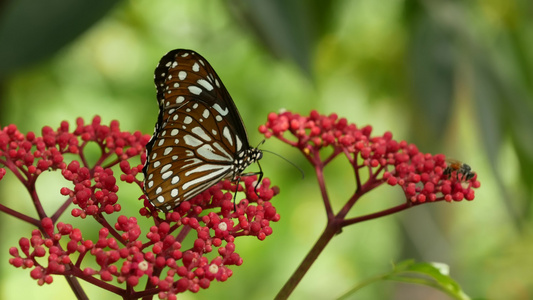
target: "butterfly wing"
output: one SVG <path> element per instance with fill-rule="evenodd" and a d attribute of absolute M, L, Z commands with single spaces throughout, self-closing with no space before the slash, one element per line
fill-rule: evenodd
<path fill-rule="evenodd" d="M 169 52 L 161 60 L 155 71 L 155 80 L 159 109 L 159 113 L 153 136 L 147 146 L 147 160 L 143 170 L 145 175 L 144 190 L 149 200 L 157 207 L 166 212 L 183 201 L 191 199 L 224 178 L 234 178 L 240 173 L 242 168 L 237 161 L 258 151 L 251 152 L 244 125 L 234 103 L 219 77 L 206 60 L 195 51 L 178 49 Z M 260 158 L 256 155 L 251 159 L 254 161 Z M 251 160 L 247 159 L 247 167 Z"/>

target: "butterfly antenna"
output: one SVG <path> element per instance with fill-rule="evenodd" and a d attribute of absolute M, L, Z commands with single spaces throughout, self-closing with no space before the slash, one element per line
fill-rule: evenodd
<path fill-rule="evenodd" d="M 305 177 L 304 171 L 294 163 L 289 160 L 286 158 L 274 152 L 267 150 L 262 149 L 261 151 L 269 153 L 274 155 L 282 159 L 290 164 L 297 169 L 301 173 L 302 177 L 303 180 Z"/>

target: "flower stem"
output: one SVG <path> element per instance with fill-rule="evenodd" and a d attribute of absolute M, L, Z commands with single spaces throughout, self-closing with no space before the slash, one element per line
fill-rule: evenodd
<path fill-rule="evenodd" d="M 81 286 L 77 278 L 71 275 L 66 275 L 64 276 L 71 289 L 75 295 L 77 300 L 87 300 L 89 299 L 85 292 Z"/>
<path fill-rule="evenodd" d="M 40 220 L 35 219 L 12 209 L 4 205 L 0 204 L 0 211 L 19 219 L 33 225 L 37 227 L 40 225 Z"/>
<path fill-rule="evenodd" d="M 326 188 L 325 180 L 323 170 L 323 166 L 320 164 L 315 164 L 315 171 L 320 189 L 322 197 L 326 212 L 327 218 L 329 219 L 333 218 L 333 211 L 329 198 Z"/>
<path fill-rule="evenodd" d="M 368 220 L 377 218 L 385 216 L 404 210 L 413 206 L 409 203 L 403 203 L 397 206 L 374 213 L 361 216 L 349 219 L 343 220 L 342 222 L 342 226 L 346 226 L 361 222 Z"/>

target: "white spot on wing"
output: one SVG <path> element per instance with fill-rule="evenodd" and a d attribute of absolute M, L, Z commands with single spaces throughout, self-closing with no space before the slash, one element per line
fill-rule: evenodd
<path fill-rule="evenodd" d="M 205 89 L 209 91 L 213 90 L 213 86 L 207 81 L 203 79 L 200 79 L 196 82 L 199 84 L 205 88 Z"/>
<path fill-rule="evenodd" d="M 226 150 L 217 142 L 213 143 L 213 144 L 217 150 L 221 152 L 221 153 L 227 157 L 227 161 L 228 160 L 232 161 L 233 160 L 233 156 L 226 152 Z"/>
<path fill-rule="evenodd" d="M 199 164 L 201 164 L 203 161 L 199 159 L 195 158 L 192 158 L 185 160 L 183 165 L 182 168 L 186 168 Z"/>
<path fill-rule="evenodd" d="M 162 179 L 165 180 L 167 180 L 173 173 L 173 171 L 169 171 L 165 172 L 162 176 Z"/>
<path fill-rule="evenodd" d="M 240 151 L 242 147 L 242 143 L 239 137 L 237 136 L 235 136 L 237 148 L 237 151 Z"/>
<path fill-rule="evenodd" d="M 200 95 L 202 91 L 202 89 L 196 86 L 189 86 L 188 88 L 191 93 L 196 95 Z"/>
<path fill-rule="evenodd" d="M 224 109 L 217 103 L 213 105 L 213 108 L 223 116 L 226 116 L 229 112 L 228 108 L 227 107 Z"/>
<path fill-rule="evenodd" d="M 214 179 L 213 181 L 218 181 L 224 177 L 226 173 L 230 171 L 230 165 L 220 165 L 204 164 L 186 173 L 186 177 L 193 173 L 211 171 L 205 175 L 192 180 L 188 180 L 183 186 L 183 190 L 187 190 L 192 186 Z M 208 186 L 209 185 L 202 185 L 201 188 Z M 193 190 L 189 193 L 193 194 Z M 200 189 L 197 193 L 202 191 Z"/>
<path fill-rule="evenodd" d="M 173 177 L 171 181 L 171 184 L 175 184 L 179 182 L 180 180 L 179 175 L 178 177 L 177 175 Z"/>
<path fill-rule="evenodd" d="M 162 174 L 166 172 L 170 169 L 172 165 L 171 164 L 167 164 L 165 165 L 164 165 L 160 171 L 161 175 Z"/>
<path fill-rule="evenodd" d="M 203 157 L 207 160 L 214 161 L 227 162 L 231 162 L 234 160 L 233 159 L 227 152 L 222 149 L 216 149 L 219 150 L 223 150 L 218 152 L 209 144 L 204 144 L 206 145 L 203 145 L 197 149 L 197 153 L 198 155 Z M 218 143 L 214 143 L 215 147 L 219 144 Z"/>
<path fill-rule="evenodd" d="M 199 67 L 198 63 L 194 63 L 193 67 L 192 65 L 192 69 L 194 72 L 198 72 L 199 71 Z"/>
<path fill-rule="evenodd" d="M 202 144 L 204 144 L 200 140 L 190 135 L 185 135 L 183 138 L 184 142 L 188 145 L 194 147 L 196 147 Z M 194 153 L 193 154 L 194 156 Z"/>
<path fill-rule="evenodd" d="M 171 195 L 174 199 L 178 194 L 178 189 L 172 189 L 171 191 Z"/>
<path fill-rule="evenodd" d="M 180 71 L 178 74 L 178 78 L 181 80 L 183 80 L 187 77 L 187 73 L 184 71 Z"/>
<path fill-rule="evenodd" d="M 211 139 L 207 133 L 200 127 L 197 126 L 192 129 L 191 132 L 195 134 L 201 138 L 205 141 L 210 141 Z"/>
<path fill-rule="evenodd" d="M 228 126 L 224 127 L 223 131 L 223 135 L 232 147 L 233 145 L 233 141 L 231 133 L 228 127 L 226 127 Z"/>

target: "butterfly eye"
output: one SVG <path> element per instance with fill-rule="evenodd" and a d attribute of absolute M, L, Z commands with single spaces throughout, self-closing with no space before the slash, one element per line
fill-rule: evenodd
<path fill-rule="evenodd" d="M 161 59 L 155 71 L 154 79 L 157 91 L 157 99 L 159 106 L 159 113 L 153 136 L 146 147 L 147 159 L 143 169 L 144 178 L 144 192 L 154 206 L 164 211 L 171 210 L 182 202 L 189 200 L 224 179 L 236 180 L 247 167 L 261 158 L 261 150 L 250 146 L 245 128 L 234 102 L 218 76 L 207 60 L 197 53 L 190 50 L 177 49 L 169 52 Z"/>

